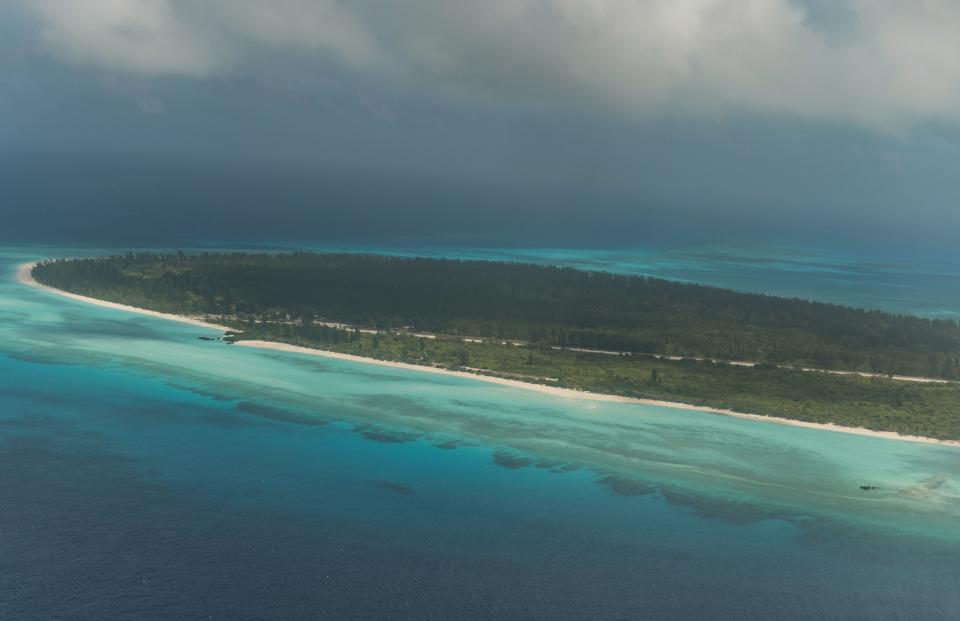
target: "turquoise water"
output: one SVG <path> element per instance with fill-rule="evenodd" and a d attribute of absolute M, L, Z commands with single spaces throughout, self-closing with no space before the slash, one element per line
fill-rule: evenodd
<path fill-rule="evenodd" d="M 6 249 L 0 260 L 0 619 L 572 618 L 781 619 L 839 618 L 960 619 L 960 449 L 801 429 L 681 410 L 559 398 L 475 381 L 200 341 L 204 329 L 78 303 L 17 284 L 12 279 L 15 264 L 36 257 L 37 251 Z"/>

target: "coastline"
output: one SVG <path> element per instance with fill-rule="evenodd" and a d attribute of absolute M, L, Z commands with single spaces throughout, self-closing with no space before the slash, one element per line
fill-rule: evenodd
<path fill-rule="evenodd" d="M 748 420 L 886 439 L 956 447 L 960 447 L 960 441 L 940 439 L 900 434 L 892 431 L 877 431 L 859 427 L 847 427 L 831 423 L 817 423 L 741 412 L 725 409 L 668 401 L 634 398 L 545 385 L 463 371 L 457 371 L 408 363 L 388 361 L 270 341 L 249 340 L 236 342 L 237 345 L 261 349 L 318 356 L 346 361 L 390 367 L 406 370 L 458 377 L 532 391 L 557 397 L 674 408 L 734 417 Z M 134 313 L 219 331 L 234 331 L 234 328 L 183 316 L 159 312 L 101 300 L 57 289 L 38 282 L 31 276 L 35 261 L 18 265 L 15 278 L 19 283 L 70 299 L 106 308 Z"/>
<path fill-rule="evenodd" d="M 230 327 L 212 323 L 189 317 L 159 312 L 97 299 L 57 289 L 43 284 L 35 280 L 32 275 L 32 271 L 38 262 L 29 262 L 18 265 L 15 275 L 17 282 L 35 288 L 40 289 L 67 298 L 106 308 L 130 312 L 173 321 L 218 331 L 233 331 L 236 329 Z"/>
<path fill-rule="evenodd" d="M 464 378 L 533 391 L 558 397 L 674 408 L 721 415 L 761 422 L 778 424 L 879 438 L 960 447 L 960 441 L 946 440 L 859 428 L 841 426 L 833 423 L 818 423 L 761 415 L 738 412 L 732 410 L 667 401 L 635 398 L 563 388 L 480 374 L 377 359 L 269 341 L 250 340 L 236 342 L 235 344 L 254 348 L 311 355 L 347 361 Z"/>

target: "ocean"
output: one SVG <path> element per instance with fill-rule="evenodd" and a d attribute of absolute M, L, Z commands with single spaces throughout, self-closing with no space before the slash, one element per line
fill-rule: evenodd
<path fill-rule="evenodd" d="M 797 619 L 960 619 L 960 449 L 798 428 L 677 409 L 563 398 L 471 380 L 203 341 L 209 330 L 80 303 L 15 283 L 16 264 L 76 249 L 0 248 L 0 619 Z M 941 317 L 960 314 L 960 273 L 949 262 L 846 256 L 811 250 L 712 247 L 599 250 L 355 246 L 355 250 L 545 262 L 652 275 Z"/>

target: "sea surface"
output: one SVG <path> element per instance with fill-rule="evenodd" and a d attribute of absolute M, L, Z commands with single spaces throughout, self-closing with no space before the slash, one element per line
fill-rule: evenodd
<path fill-rule="evenodd" d="M 13 270 L 21 261 L 79 252 L 66 249 L 0 248 L 0 619 L 158 619 L 960 619 L 960 449 L 783 426 L 677 409 L 562 398 L 471 380 L 203 341 L 209 330 L 77 302 L 15 283 Z M 818 291 L 822 297 L 943 316 L 960 311 L 954 291 L 924 295 L 958 276 L 943 266 L 894 265 L 841 267 L 785 257 L 781 271 L 765 266 L 725 267 L 722 257 L 664 258 L 664 251 L 588 251 L 467 249 L 458 255 L 514 260 L 537 255 L 544 261 L 674 277 L 773 293 L 764 283 L 787 281 L 789 292 Z M 884 281 L 918 287 L 910 296 Z"/>

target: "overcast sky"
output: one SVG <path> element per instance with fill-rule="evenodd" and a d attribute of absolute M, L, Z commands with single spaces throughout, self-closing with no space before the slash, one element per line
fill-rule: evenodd
<path fill-rule="evenodd" d="M 230 231 L 320 237 L 364 225 L 404 233 L 429 221 L 441 234 L 491 233 L 508 226 L 542 236 L 537 243 L 614 231 L 628 243 L 630 230 L 669 221 L 691 227 L 711 222 L 845 235 L 860 223 L 872 234 L 950 240 L 960 221 L 960 3 L 948 0 L 433 0 L 258 0 L 0 0 L 0 209 L 9 211 L 17 233 L 52 219 L 68 232 L 138 225 L 169 236 L 191 221 L 199 236 L 228 215 L 236 221 Z"/>

